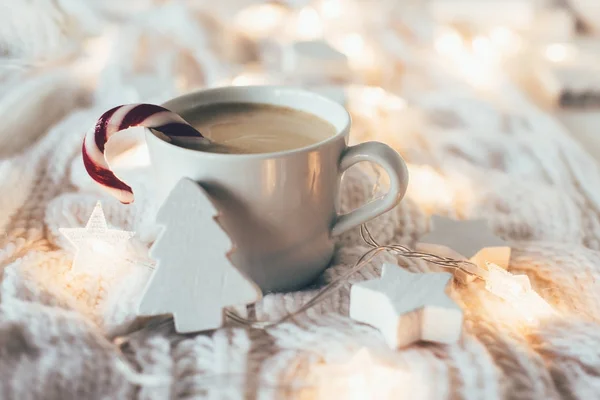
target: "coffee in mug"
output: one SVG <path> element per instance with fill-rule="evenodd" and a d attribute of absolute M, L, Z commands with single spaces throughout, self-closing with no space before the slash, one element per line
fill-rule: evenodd
<path fill-rule="evenodd" d="M 318 143 L 336 134 L 336 129 L 332 124 L 310 113 L 288 107 L 267 104 L 253 103 L 216 103 L 196 107 L 182 112 L 182 117 L 187 121 L 205 137 L 210 140 L 210 144 L 202 144 L 192 149 L 214 153 L 241 154 L 273 153 L 303 148 Z"/>

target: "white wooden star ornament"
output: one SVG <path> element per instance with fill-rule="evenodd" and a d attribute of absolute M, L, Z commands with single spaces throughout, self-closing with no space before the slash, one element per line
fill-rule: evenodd
<path fill-rule="evenodd" d="M 85 227 L 86 228 L 59 228 L 59 232 L 76 248 L 76 252 L 72 266 L 72 272 L 77 273 L 99 274 L 115 265 L 114 260 L 120 260 L 127 252 L 127 247 L 129 240 L 136 234 L 133 232 L 108 228 L 105 216 L 100 202 L 97 203 Z"/>
<path fill-rule="evenodd" d="M 453 276 L 448 273 L 412 273 L 392 264 L 384 264 L 380 278 L 354 284 L 351 289 L 350 317 L 358 321 L 371 325 L 380 330 L 390 347 L 398 349 L 420 340 L 441 343 L 452 343 L 457 341 L 461 335 L 463 315 L 462 309 L 445 293 Z"/>
<path fill-rule="evenodd" d="M 427 234 L 421 237 L 417 246 L 417 250 L 445 257 L 461 260 L 469 260 L 483 270 L 487 272 L 487 263 L 493 263 L 505 269 L 509 266 L 511 249 L 505 241 L 493 234 L 487 225 L 486 220 L 473 220 L 459 221 L 435 215 L 432 218 L 432 230 Z M 472 281 L 475 277 L 458 272 L 455 276 L 462 281 Z"/>

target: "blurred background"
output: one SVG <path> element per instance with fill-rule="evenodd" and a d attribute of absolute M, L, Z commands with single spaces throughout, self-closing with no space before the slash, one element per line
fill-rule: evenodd
<path fill-rule="evenodd" d="M 456 99 L 477 98 L 498 109 L 527 110 L 545 113 L 555 118 L 596 157 L 600 157 L 600 141 L 595 134 L 600 104 L 600 79 L 598 57 L 600 53 L 600 7 L 595 0 L 330 0 L 261 2 L 245 0 L 208 1 L 128 0 L 4 0 L 0 5 L 0 143 L 0 158 L 18 152 L 74 108 L 96 105 L 99 109 L 130 102 L 161 102 L 180 93 L 211 86 L 280 83 L 311 87 L 350 105 L 355 119 L 365 123 L 356 124 L 356 135 L 375 129 L 411 130 L 423 114 L 406 111 L 415 105 L 419 111 L 437 109 L 426 117 L 444 128 L 477 124 L 491 130 L 503 113 L 490 118 L 488 105 L 464 103 L 461 108 Z M 453 102 L 453 113 L 444 112 L 433 104 Z M 368 125 L 375 112 L 378 116 L 377 128 Z M 500 123 L 518 125 L 511 117 Z"/>
<path fill-rule="evenodd" d="M 0 0 L 0 262 L 2 267 L 0 321 L 6 343 L 25 343 L 27 355 L 9 351 L 0 366 L 2 380 L 23 389 L 83 397 L 85 388 L 109 398 L 108 385 L 124 382 L 114 390 L 130 391 L 129 384 L 112 363 L 112 350 L 102 335 L 121 335 L 134 327 L 138 296 L 151 270 L 100 259 L 81 280 L 71 280 L 72 249 L 59 228 L 84 226 L 100 198 L 110 225 L 136 233 L 136 249 L 142 258 L 160 230 L 155 221 L 155 180 L 144 146 L 132 146 L 109 163 L 137 194 L 134 206 L 123 206 L 103 192 L 82 167 L 81 143 L 85 133 L 105 110 L 124 103 L 161 103 L 184 92 L 223 85 L 284 84 L 303 86 L 322 93 L 347 106 L 354 120 L 350 141 L 379 140 L 403 154 L 410 172 L 409 189 L 399 206 L 369 223 L 370 231 L 379 243 L 401 243 L 412 248 L 430 228 L 429 215 L 436 214 L 463 220 L 484 218 L 493 232 L 511 243 L 511 273 L 528 274 L 535 290 L 566 317 L 525 332 L 512 306 L 466 284 L 454 289 L 465 310 L 465 333 L 459 344 L 445 348 L 423 345 L 396 352 L 402 389 L 411 398 L 469 397 L 592 398 L 596 395 L 600 363 L 589 358 L 598 349 L 600 229 L 600 137 L 600 9 L 599 0 L 331 0 L 265 2 L 225 0 Z M 131 339 L 132 364 L 149 377 L 167 374 L 169 381 L 157 394 L 155 386 L 136 388 L 141 397 L 213 395 L 224 388 L 206 389 L 218 377 L 240 376 L 251 398 L 263 398 L 305 378 L 321 358 L 335 364 L 362 346 L 383 351 L 378 333 L 351 325 L 345 318 L 349 303 L 348 286 L 313 311 L 325 318 L 264 333 L 221 330 L 185 340 L 149 326 L 148 335 Z M 364 176 L 378 173 L 358 166 L 347 171 L 340 192 L 341 211 L 352 210 L 385 189 L 385 173 L 377 182 Z M 322 284 L 342 275 L 367 249 L 357 232 L 341 236 L 334 263 L 319 280 Z M 309 291 L 268 295 L 255 307 L 257 320 L 274 320 L 306 302 L 315 292 Z M 388 257 L 413 271 L 432 271 L 433 265 Z M 364 380 L 362 373 L 345 375 L 351 389 Z M 101 329 L 95 328 L 63 308 L 78 310 Z M 361 278 L 376 278 L 379 266 L 371 265 Z M 240 385 L 219 379 L 235 397 Z"/>

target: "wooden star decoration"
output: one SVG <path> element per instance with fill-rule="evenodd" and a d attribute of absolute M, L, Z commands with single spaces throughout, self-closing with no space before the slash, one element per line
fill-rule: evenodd
<path fill-rule="evenodd" d="M 510 260 L 511 249 L 505 241 L 493 234 L 487 225 L 486 220 L 473 220 L 459 221 L 435 215 L 432 218 L 432 230 L 421 238 L 416 248 L 420 251 L 431 253 L 437 255 L 456 259 L 469 260 L 485 271 L 487 271 L 487 263 L 493 263 L 505 269 L 507 268 Z M 461 281 L 471 281 L 474 277 L 460 273 L 456 275 Z"/>
<path fill-rule="evenodd" d="M 395 399 L 398 393 L 394 391 L 402 386 L 402 380 L 406 378 L 406 374 L 401 370 L 378 363 L 371 356 L 367 349 L 363 348 L 356 353 L 347 363 L 320 364 L 312 367 L 310 371 L 309 380 L 315 384 L 316 392 L 314 398 L 318 400 L 327 400 L 336 398 L 369 400 Z"/>
<path fill-rule="evenodd" d="M 385 264 L 380 278 L 354 284 L 351 289 L 350 317 L 358 321 L 371 325 L 380 330 L 388 344 L 393 348 L 398 349 L 420 340 L 441 343 L 452 343 L 457 341 L 461 334 L 463 314 L 461 308 L 445 293 L 453 275 L 446 273 L 412 273 L 392 264 Z"/>
<path fill-rule="evenodd" d="M 85 272 L 90 273 L 101 272 L 98 270 L 105 266 L 109 266 L 109 261 L 117 258 L 125 252 L 127 244 L 136 233 L 132 232 L 108 228 L 105 216 L 100 202 L 97 202 L 95 207 L 85 227 L 86 228 L 60 228 L 59 231 L 76 248 L 76 252 L 72 266 L 72 272 L 77 273 Z"/>

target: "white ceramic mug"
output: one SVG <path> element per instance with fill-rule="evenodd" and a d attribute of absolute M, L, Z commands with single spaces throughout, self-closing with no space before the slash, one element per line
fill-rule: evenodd
<path fill-rule="evenodd" d="M 331 123 L 335 128 L 336 134 L 318 143 L 302 148 L 282 152 L 258 154 L 224 154 L 203 152 L 175 146 L 162 140 L 147 130 L 146 137 L 151 159 L 163 199 L 182 177 L 194 179 L 206 190 L 221 213 L 219 221 L 234 242 L 233 263 L 257 283 L 264 292 L 293 290 L 310 283 L 326 268 L 334 253 L 334 237 L 387 211 L 397 205 L 404 195 L 408 184 L 408 171 L 400 155 L 388 146 L 378 142 L 369 142 L 349 147 L 347 143 L 351 122 L 348 112 L 338 103 L 314 93 L 294 88 L 263 86 L 217 88 L 191 93 L 166 102 L 163 106 L 182 115 L 201 105 L 232 102 L 257 103 L 288 107 L 310 113 Z M 380 165 L 389 175 L 390 189 L 385 195 L 349 213 L 340 215 L 336 211 L 336 201 L 342 174 L 349 167 L 361 161 L 368 161 Z"/>

